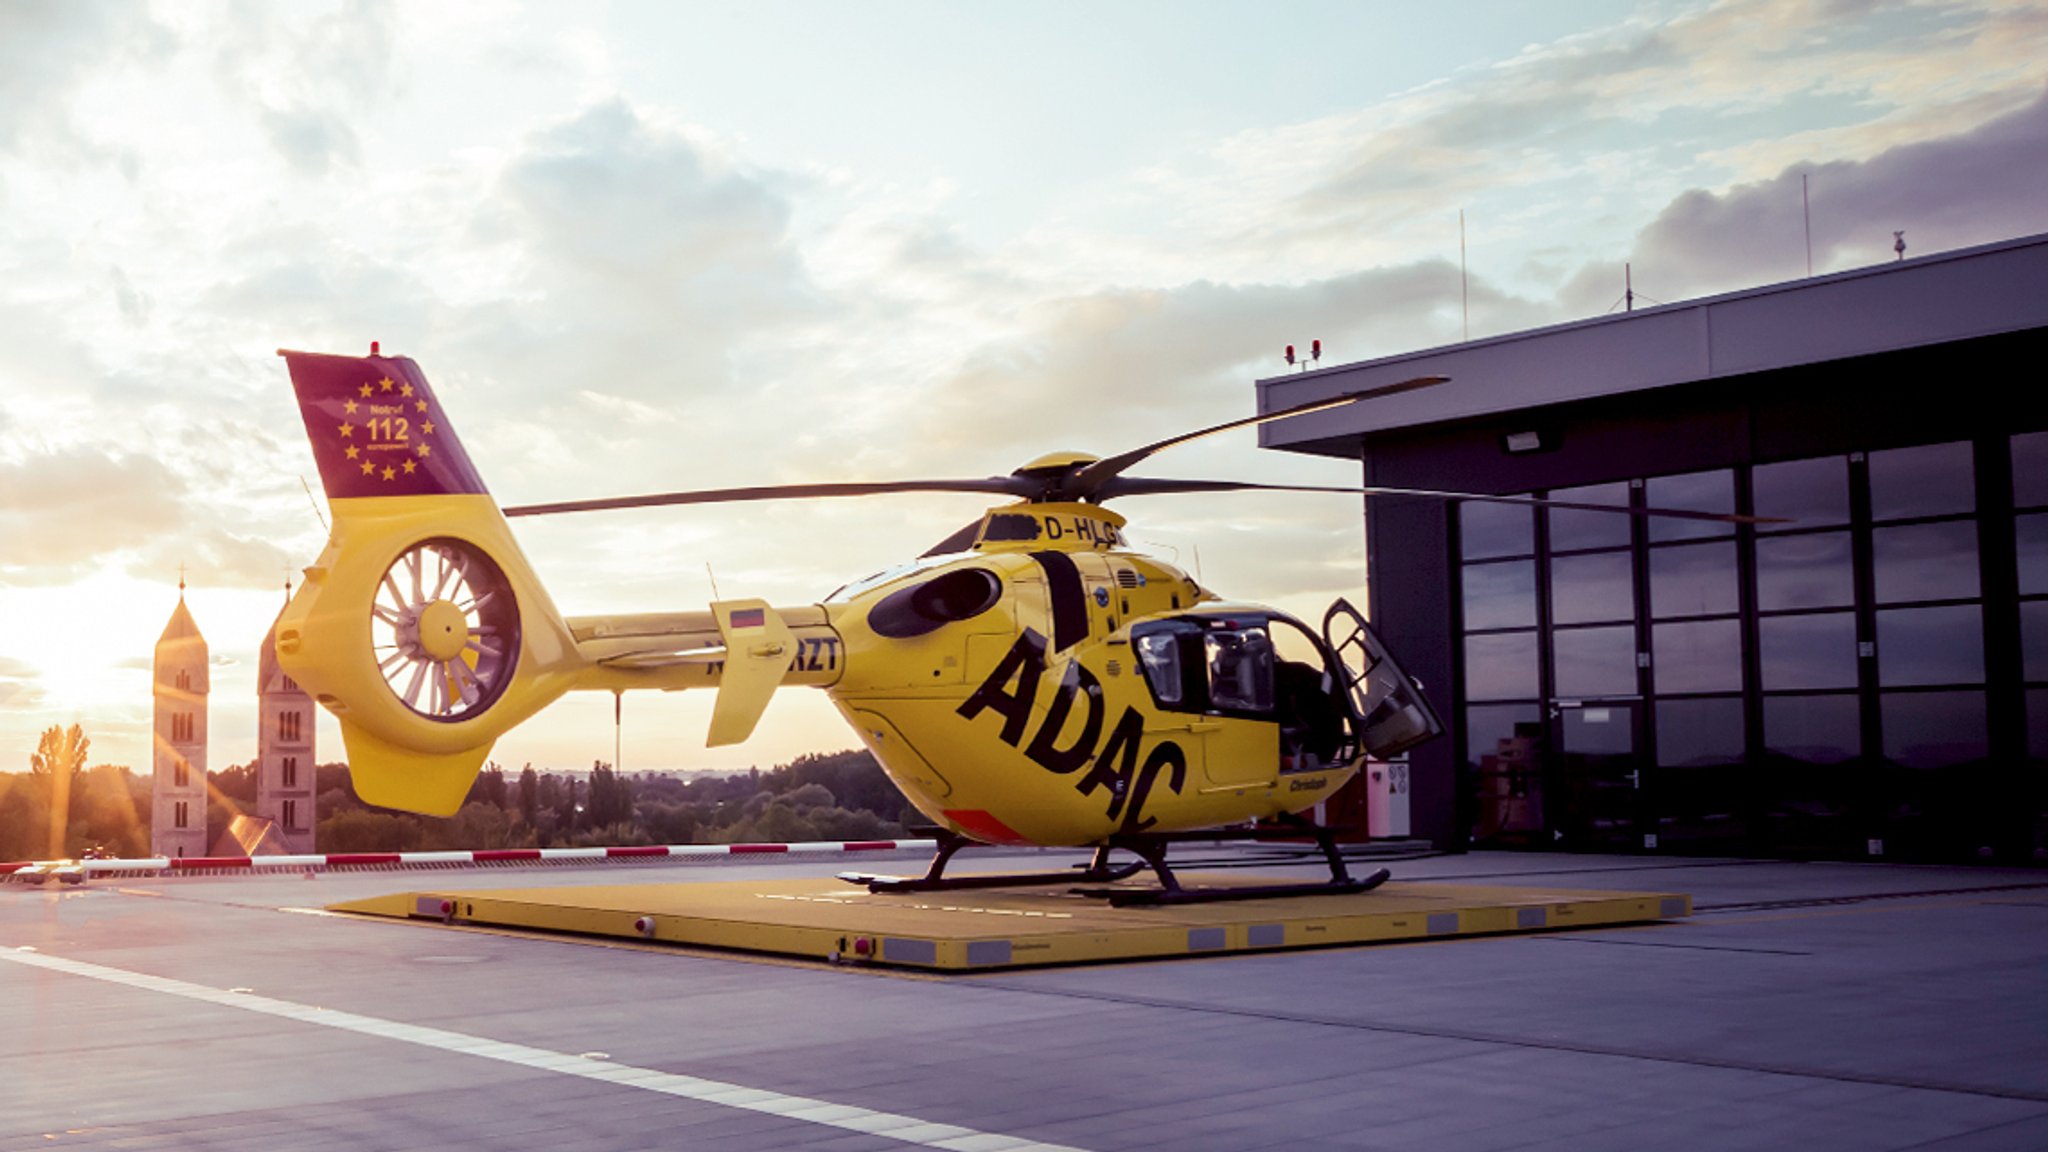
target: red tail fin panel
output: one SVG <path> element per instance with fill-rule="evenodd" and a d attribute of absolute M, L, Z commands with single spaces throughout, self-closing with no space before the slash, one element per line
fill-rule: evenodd
<path fill-rule="evenodd" d="M 287 363 L 327 497 L 333 499 L 387 496 L 486 494 L 486 489 L 416 363 L 407 357 L 349 357 L 280 350 Z"/>

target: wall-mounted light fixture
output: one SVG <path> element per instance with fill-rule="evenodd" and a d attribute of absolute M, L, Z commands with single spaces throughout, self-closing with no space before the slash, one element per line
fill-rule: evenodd
<path fill-rule="evenodd" d="M 1504 451 L 1510 454 L 1517 454 L 1541 451 L 1553 446 L 1542 433 L 1532 430 L 1505 434 L 1501 439 L 1501 444 Z"/>

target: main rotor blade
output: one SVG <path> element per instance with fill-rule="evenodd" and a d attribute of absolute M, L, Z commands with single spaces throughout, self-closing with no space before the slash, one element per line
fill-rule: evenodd
<path fill-rule="evenodd" d="M 968 523 L 922 553 L 919 558 L 965 551 L 970 548 L 978 537 L 983 521 L 978 519 Z"/>
<path fill-rule="evenodd" d="M 775 485 L 675 492 L 637 496 L 568 501 L 503 508 L 506 517 L 677 505 L 724 503 L 818 497 L 837 497 L 909 492 L 970 492 L 1025 496 L 1033 494 L 1042 486 L 1031 480 L 1014 477 L 992 477 L 980 479 L 946 479 Z"/>
<path fill-rule="evenodd" d="M 1094 462 L 1076 472 L 1063 486 L 1061 496 L 1067 499 L 1089 499 L 1108 481 L 1132 466 L 1167 448 L 1222 432 L 1342 407 L 1361 401 L 1448 383 L 1449 377 L 1431 374 L 1392 384 L 1363 390 L 1240 419 L 1185 433 Z"/>
<path fill-rule="evenodd" d="M 1790 524 L 1788 519 L 1649 507 L 1639 509 L 1626 506 L 1527 497 L 1376 486 L 1311 486 L 1229 481 L 1122 477 L 1107 482 L 1097 496 L 1098 502 L 1121 496 L 1246 491 L 1281 491 L 1412 497 L 1453 502 L 1483 502 L 1625 514 L 1640 517 L 1672 518 L 1739 524 Z"/>

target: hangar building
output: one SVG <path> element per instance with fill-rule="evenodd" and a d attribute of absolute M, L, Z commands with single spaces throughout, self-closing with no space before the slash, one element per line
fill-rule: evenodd
<path fill-rule="evenodd" d="M 2041 862 L 2048 859 L 2048 234 L 1734 293 L 1258 381 L 1261 411 L 1439 372 L 1452 383 L 1262 427 L 1264 446 L 1361 461 L 1364 484 L 1746 514 L 1783 522 L 1739 525 L 1407 497 L 1373 498 L 1366 509 L 1370 619 L 1443 716 L 1447 734 L 1410 754 L 1412 831 L 1446 849 L 1473 843 L 1596 850 Z"/>

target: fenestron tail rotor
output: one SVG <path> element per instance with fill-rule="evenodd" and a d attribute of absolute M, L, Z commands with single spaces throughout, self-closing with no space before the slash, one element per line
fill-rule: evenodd
<path fill-rule="evenodd" d="M 496 563 L 480 550 L 462 540 L 440 539 L 418 542 L 395 558 L 382 576 L 370 610 L 373 654 L 386 685 L 404 706 L 419 715 L 439 721 L 456 721 L 490 706 L 511 679 L 519 652 L 520 626 L 515 593 Z"/>

